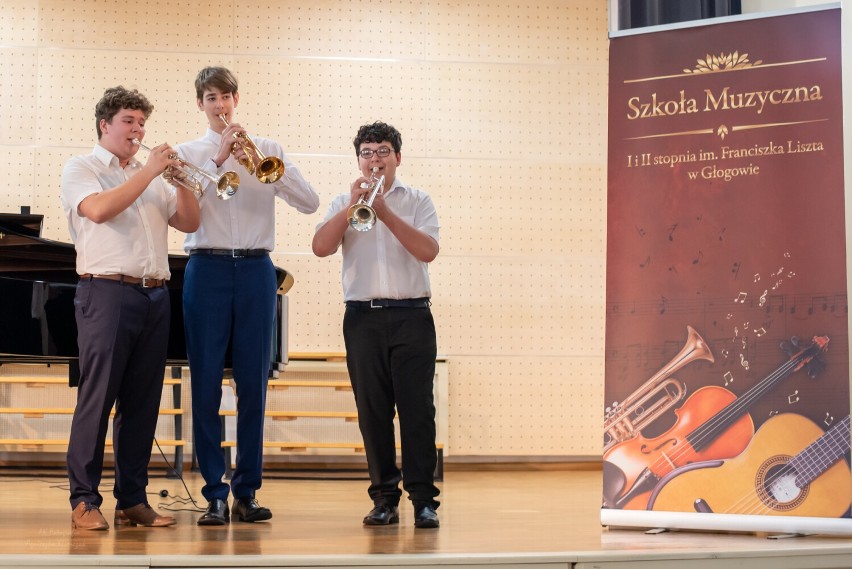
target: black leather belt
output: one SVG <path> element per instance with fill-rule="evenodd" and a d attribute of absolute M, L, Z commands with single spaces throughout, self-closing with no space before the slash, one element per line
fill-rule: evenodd
<path fill-rule="evenodd" d="M 370 309 L 375 308 L 428 308 L 431 303 L 428 297 L 412 299 L 377 299 L 361 301 L 345 301 L 346 307 L 357 308 L 366 308 Z"/>
<path fill-rule="evenodd" d="M 259 257 L 267 255 L 269 251 L 265 249 L 228 249 L 204 248 L 202 249 L 192 249 L 189 254 L 192 255 L 212 255 L 232 257 L 236 258 L 249 257 Z"/>

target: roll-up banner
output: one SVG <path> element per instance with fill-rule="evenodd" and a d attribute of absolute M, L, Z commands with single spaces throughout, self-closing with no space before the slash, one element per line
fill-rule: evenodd
<path fill-rule="evenodd" d="M 612 526 L 809 533 L 851 533 L 852 476 L 850 472 L 849 366 L 842 131 L 840 7 L 615 37 L 610 42 L 607 281 L 602 524 Z"/>

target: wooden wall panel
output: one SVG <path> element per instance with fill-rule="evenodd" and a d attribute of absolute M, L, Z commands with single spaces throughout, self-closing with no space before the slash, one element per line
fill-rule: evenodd
<path fill-rule="evenodd" d="M 232 0 L 174 3 L 158 0 L 133 6 L 114 0 L 0 0 L 0 157 L 5 185 L 0 191 L 0 210 L 15 211 L 24 204 L 45 215 L 44 236 L 61 241 L 70 240 L 58 198 L 62 167 L 71 156 L 89 152 L 96 140 L 92 110 L 105 88 L 120 84 L 143 91 L 155 105 L 145 143 L 176 143 L 199 137 L 207 126 L 195 103 L 194 76 L 206 64 L 231 67 L 242 83 L 238 119 L 252 134 L 276 138 L 322 197 L 319 212 L 305 216 L 279 202 L 275 262 L 293 273 L 297 282 L 290 293 L 290 348 L 294 351 L 342 351 L 340 257 L 317 259 L 310 252 L 310 240 L 332 197 L 346 190 L 357 173 L 352 140 L 358 125 L 380 119 L 396 125 L 404 135 L 400 178 L 431 193 L 442 224 L 441 253 L 431 267 L 439 351 L 449 362 L 449 434 L 454 456 L 587 457 L 600 453 L 604 339 L 607 17 L 605 0 L 547 1 L 530 4 L 501 0 L 475 2 L 388 0 L 384 2 L 330 0 L 262 1 L 250 7 Z M 175 231 L 169 238 L 173 253 L 182 251 L 182 236 Z"/>

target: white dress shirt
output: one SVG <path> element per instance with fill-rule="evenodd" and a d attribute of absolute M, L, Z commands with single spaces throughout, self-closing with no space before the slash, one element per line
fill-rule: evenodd
<path fill-rule="evenodd" d="M 319 197 L 310 184 L 305 180 L 296 166 L 286 158 L 280 145 L 272 140 L 250 136 L 265 157 L 276 156 L 284 161 L 285 172 L 277 182 L 270 184 L 263 183 L 251 174 L 231 155 L 217 168 L 213 158 L 220 148 L 221 135 L 208 128 L 204 137 L 174 147 L 182 159 L 218 177 L 230 170 L 236 172 L 240 179 L 239 189 L 229 200 L 222 200 L 216 196 L 216 183 L 211 180 L 203 179 L 205 191 L 200 201 L 201 213 L 201 224 L 197 231 L 186 235 L 184 246 L 186 253 L 196 248 L 243 249 L 265 249 L 272 252 L 275 244 L 275 197 L 279 197 L 299 211 L 307 214 L 315 212 L 319 206 Z"/>
<path fill-rule="evenodd" d="M 60 198 L 77 254 L 76 267 L 78 274 L 118 274 L 141 278 L 169 279 L 170 275 L 168 260 L 168 222 L 177 209 L 175 189 L 158 176 L 149 185 L 132 205 L 108 221 L 98 224 L 78 214 L 78 205 L 87 197 L 96 193 L 107 192 L 125 182 L 142 168 L 142 164 L 133 157 L 123 169 L 117 157 L 98 144 L 90 155 L 73 157 L 66 165 L 62 173 Z"/>
<path fill-rule="evenodd" d="M 348 227 L 342 241 L 343 256 L 342 277 L 344 300 L 401 299 L 431 297 L 428 263 L 420 261 L 408 252 L 382 221 L 378 220 L 370 231 L 360 232 Z M 397 178 L 390 190 L 384 192 L 384 199 L 389 208 L 407 223 L 424 232 L 439 242 L 439 224 L 436 210 L 430 197 L 423 191 L 406 185 Z M 323 221 L 316 226 L 318 230 L 338 212 L 349 207 L 351 196 L 347 193 L 338 196 L 333 200 Z"/>

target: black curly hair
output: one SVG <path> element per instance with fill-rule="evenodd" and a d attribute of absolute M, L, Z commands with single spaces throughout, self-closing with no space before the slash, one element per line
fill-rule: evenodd
<path fill-rule="evenodd" d="M 395 153 L 399 153 L 402 145 L 401 135 L 397 129 L 391 125 L 378 121 L 371 124 L 367 124 L 360 127 L 356 136 L 353 141 L 355 149 L 356 157 L 359 153 L 361 144 L 366 142 L 369 143 L 377 143 L 385 141 L 389 141 L 392 145 Z"/>

